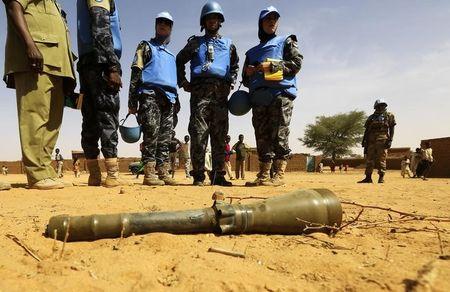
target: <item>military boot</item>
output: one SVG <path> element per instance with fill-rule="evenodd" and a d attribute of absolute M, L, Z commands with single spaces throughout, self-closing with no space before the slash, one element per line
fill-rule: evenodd
<path fill-rule="evenodd" d="M 384 177 L 385 173 L 384 172 L 380 172 L 379 175 L 378 183 L 384 183 L 385 181 L 384 182 Z"/>
<path fill-rule="evenodd" d="M 226 180 L 225 177 L 225 171 L 212 171 L 210 174 L 211 185 L 230 186 L 232 186 L 232 183 Z"/>
<path fill-rule="evenodd" d="M 204 186 L 205 175 L 203 170 L 203 172 L 197 172 L 191 169 L 190 174 L 193 178 L 194 179 L 193 184 L 195 186 Z"/>
<path fill-rule="evenodd" d="M 259 165 L 260 172 L 257 174 L 257 178 L 252 182 L 246 182 L 245 186 L 253 187 L 254 186 L 273 186 L 273 184 L 270 178 L 270 171 L 272 164 L 272 162 L 260 162 Z"/>
<path fill-rule="evenodd" d="M 178 184 L 176 180 L 169 174 L 169 165 L 168 163 L 164 163 L 156 167 L 158 175 L 159 180 L 163 181 L 165 185 L 176 185 Z"/>
<path fill-rule="evenodd" d="M 101 173 L 98 160 L 96 159 L 88 159 L 86 161 L 87 163 L 87 167 L 89 172 L 88 185 L 91 186 L 100 186 L 101 184 Z"/>
<path fill-rule="evenodd" d="M 0 180 L 0 191 L 8 190 L 11 189 L 11 185 L 9 183 L 1 182 Z"/>
<path fill-rule="evenodd" d="M 273 185 L 276 186 L 281 186 L 285 185 L 284 178 L 285 172 L 287 165 L 287 161 L 285 160 L 280 159 L 274 161 L 274 176 L 272 180 Z"/>
<path fill-rule="evenodd" d="M 107 177 L 106 177 L 104 186 L 108 188 L 120 186 L 124 184 L 119 178 L 119 168 L 117 158 L 106 158 L 105 160 L 105 164 L 107 173 Z"/>
<path fill-rule="evenodd" d="M 160 186 L 165 185 L 165 182 L 159 179 L 155 169 L 156 164 L 157 163 L 153 161 L 151 162 L 147 162 L 144 167 L 144 176 L 143 185 L 154 186 Z"/>
<path fill-rule="evenodd" d="M 370 183 L 374 182 L 372 180 L 371 174 L 366 174 L 366 177 L 362 180 L 357 182 L 360 183 Z"/>

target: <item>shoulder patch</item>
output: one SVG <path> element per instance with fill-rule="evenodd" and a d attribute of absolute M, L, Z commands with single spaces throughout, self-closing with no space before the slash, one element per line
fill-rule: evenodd
<path fill-rule="evenodd" d="M 110 0 L 87 0 L 87 4 L 89 8 L 96 7 L 100 7 L 105 9 L 109 11 L 110 11 L 111 7 L 111 5 Z"/>

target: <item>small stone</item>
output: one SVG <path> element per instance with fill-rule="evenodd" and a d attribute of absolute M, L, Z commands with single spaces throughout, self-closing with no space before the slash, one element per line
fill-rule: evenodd
<path fill-rule="evenodd" d="M 121 188 L 119 192 L 119 194 L 125 194 L 126 192 L 124 188 Z"/>

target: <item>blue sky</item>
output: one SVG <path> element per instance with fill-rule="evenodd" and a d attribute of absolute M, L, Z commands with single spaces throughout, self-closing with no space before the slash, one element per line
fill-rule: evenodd
<path fill-rule="evenodd" d="M 257 43 L 257 18 L 260 10 L 271 4 L 279 9 L 281 16 L 278 34 L 297 34 L 305 65 L 298 76 L 299 96 L 295 102 L 291 128 L 290 146 L 296 152 L 313 152 L 301 145 L 297 138 L 303 136 L 306 124 L 314 122 L 315 115 L 329 115 L 356 109 L 371 113 L 373 103 L 377 97 L 383 97 L 389 102 L 389 110 L 396 114 L 397 126 L 393 147 L 416 147 L 421 139 L 450 136 L 450 17 L 450 1 L 389 0 L 347 1 L 294 1 L 229 0 L 220 2 L 225 12 L 225 21 L 221 33 L 233 39 L 243 63 L 245 51 Z M 121 93 L 121 118 L 127 113 L 128 84 L 130 73 L 129 68 L 137 43 L 154 35 L 154 17 L 159 11 L 168 10 L 174 16 L 175 22 L 170 49 L 176 53 L 184 46 L 189 36 L 199 33 L 199 14 L 204 1 L 173 1 L 123 0 L 118 2 L 121 16 L 124 51 L 122 59 L 124 88 Z M 1 127 L 0 160 L 15 160 L 21 158 L 17 121 L 15 94 L 1 83 L 0 88 Z M 70 150 L 80 150 L 81 112 L 66 109 L 58 145 L 65 157 L 70 157 Z M 255 145 L 250 113 L 242 117 L 230 116 L 230 134 L 235 141 L 239 133 L 245 134 L 248 144 Z M 189 117 L 189 96 L 180 89 L 181 109 L 177 134 L 180 139 L 186 134 Z M 74 50 L 76 51 L 76 0 L 61 0 L 61 4 L 67 12 Z M 138 145 L 119 142 L 119 157 L 139 156 Z M 6 34 L 6 22 L 4 8 L 0 12 L 0 42 L 4 48 Z M 0 59 L 4 61 L 4 49 L 0 53 Z"/>

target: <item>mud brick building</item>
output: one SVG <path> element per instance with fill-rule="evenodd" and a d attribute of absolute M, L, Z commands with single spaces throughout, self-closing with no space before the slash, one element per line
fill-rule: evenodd
<path fill-rule="evenodd" d="M 429 177 L 442 178 L 450 178 L 450 137 L 442 137 L 444 138 L 439 138 L 422 140 L 422 143 L 426 141 L 431 142 L 431 147 L 433 150 L 434 163 L 433 164 L 430 172 Z"/>

